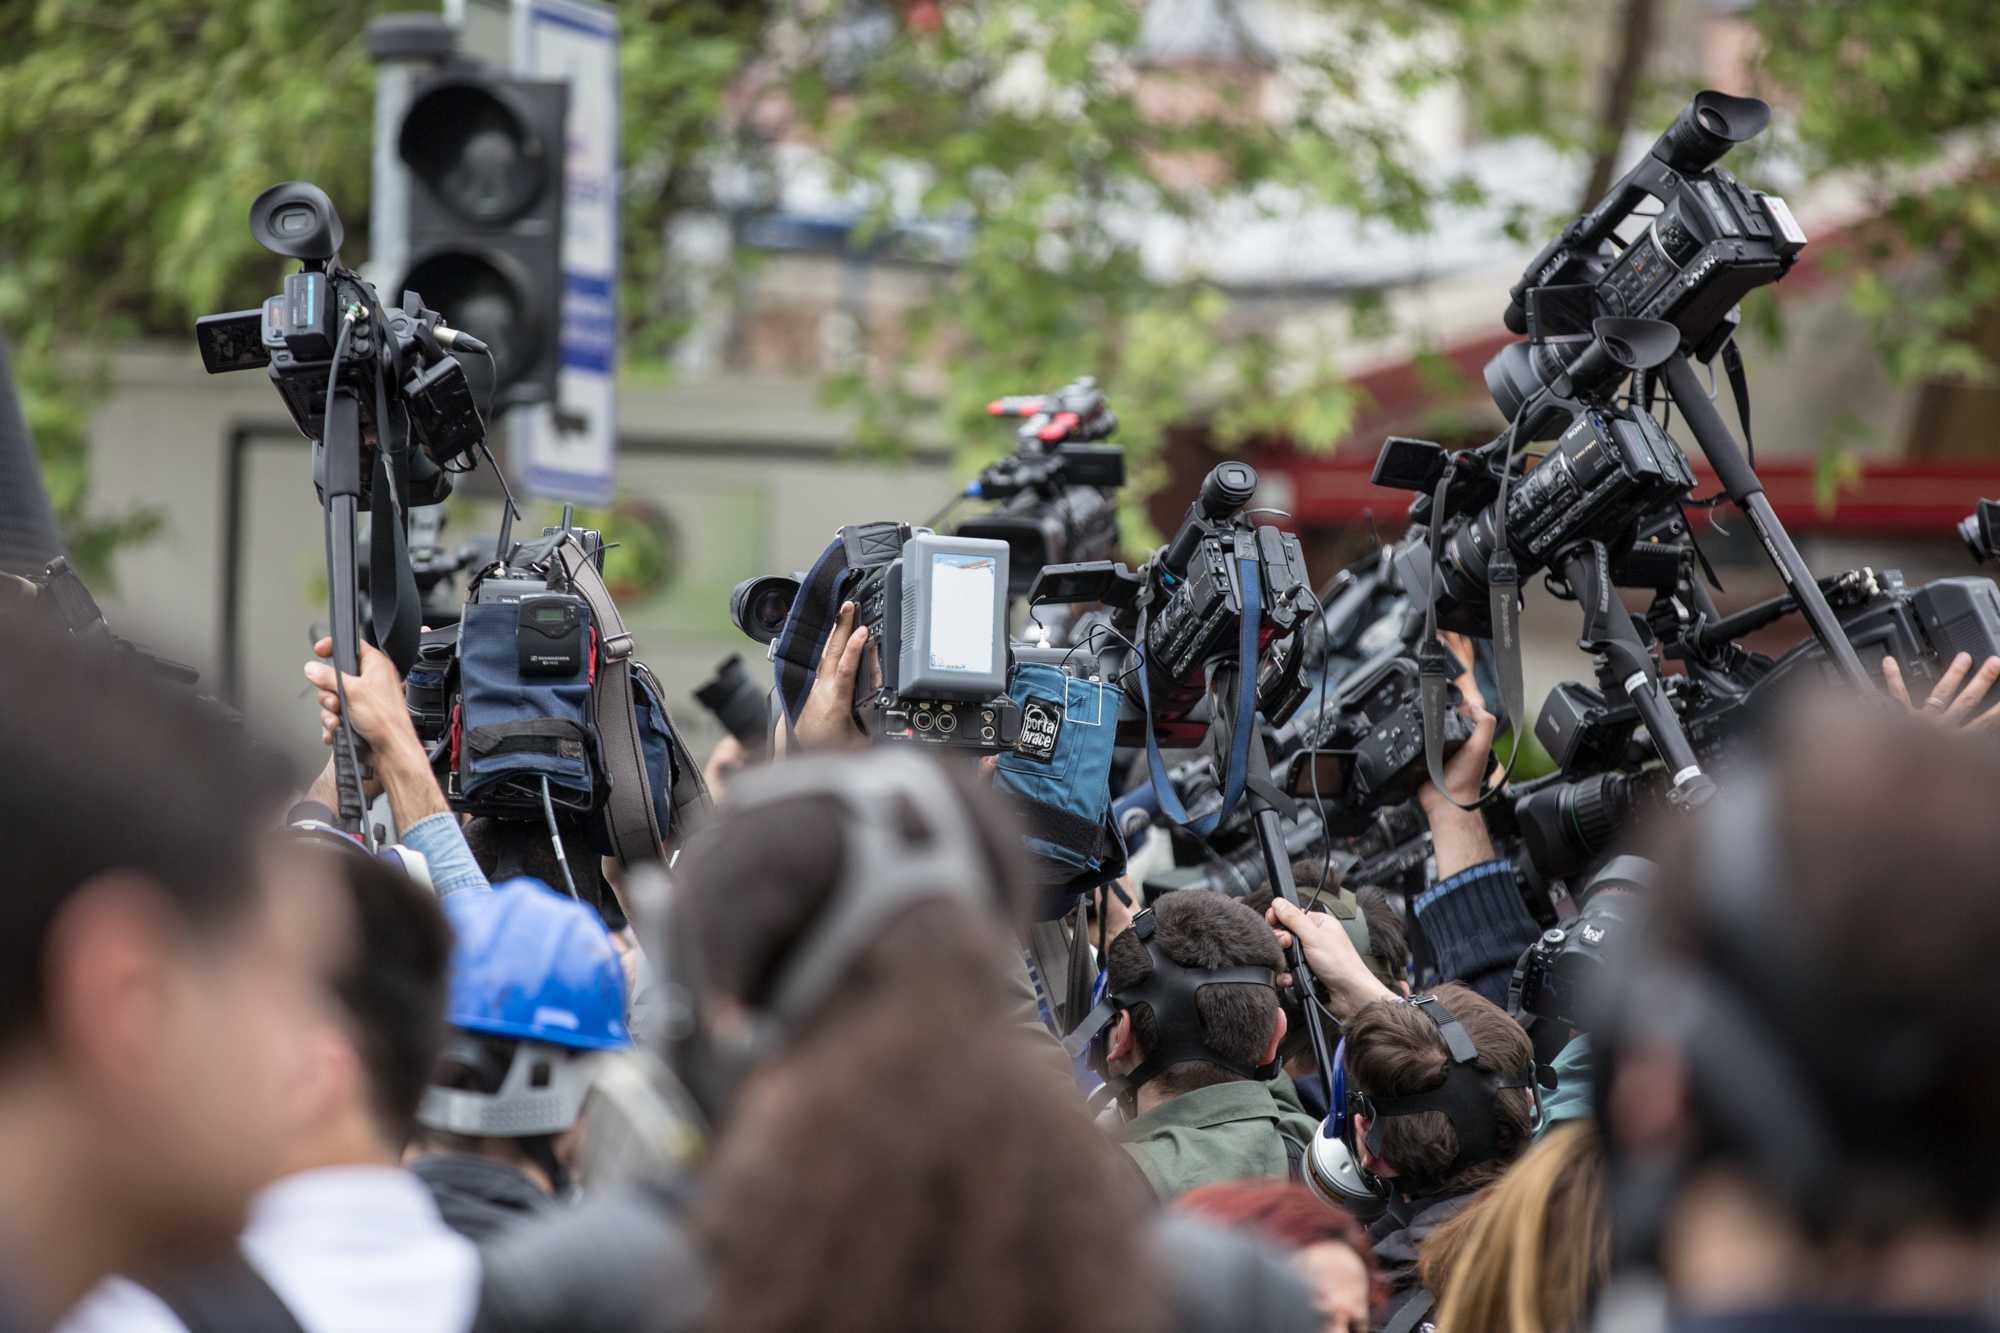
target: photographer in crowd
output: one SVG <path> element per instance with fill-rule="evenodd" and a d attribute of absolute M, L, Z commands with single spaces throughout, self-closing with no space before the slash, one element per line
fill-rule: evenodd
<path fill-rule="evenodd" d="M 1425 995 L 1372 1002 L 1348 1019 L 1345 1028 L 1345 1071 L 1354 1161 L 1389 1194 L 1389 1208 L 1369 1229 L 1391 1289 L 1386 1326 L 1400 1333 L 1413 1328 L 1432 1303 L 1417 1282 L 1417 1265 L 1425 1239 L 1500 1175 L 1531 1141 L 1535 1107 L 1531 1089 L 1533 1053 L 1525 1032 L 1502 1011 L 1460 984 L 1449 983 Z"/>
<path fill-rule="evenodd" d="M 1286 1025 L 1274 985 L 1242 981 L 1201 982 L 1202 973 L 1256 968 L 1273 977 L 1283 965 L 1272 930 L 1250 907 L 1219 894 L 1196 890 L 1165 894 L 1137 923 L 1109 941 L 1105 992 L 1118 1012 L 1101 1034 L 1103 1065 L 1133 1116 L 1113 1133 L 1163 1200 L 1200 1186 L 1242 1178 L 1297 1176 L 1296 1164 L 1317 1125 L 1311 1118 L 1280 1106 L 1268 1086 Z"/>
<path fill-rule="evenodd" d="M 485 889 L 489 883 L 466 843 L 456 815 L 452 814 L 410 717 L 402 681 L 389 657 L 367 643 L 359 645 L 361 673 L 336 680 L 330 637 L 315 644 L 316 661 L 304 666 L 305 677 L 317 692 L 323 743 L 331 747 L 344 708 L 356 734 L 368 744 L 374 777 L 366 790 L 371 799 L 378 790 L 387 793 L 400 844 L 424 856 L 434 890 L 443 898 L 466 889 Z M 318 810 L 293 812 L 295 817 L 309 816 L 331 824 L 338 801 L 332 756 L 306 797 Z"/>
<path fill-rule="evenodd" d="M 1417 797 L 1431 830 L 1437 881 L 1417 896 L 1411 908 L 1431 947 L 1441 978 L 1462 983 L 1494 1005 L 1504 1005 L 1512 971 L 1523 950 L 1537 939 L 1541 930 L 1522 901 L 1510 863 L 1496 854 L 1482 814 L 1471 806 L 1485 789 L 1497 721 L 1486 709 L 1471 670 L 1455 680 L 1463 698 L 1459 711 L 1475 725 L 1472 736 L 1444 765 L 1445 790 L 1424 782 Z M 1271 904 L 1267 918 L 1283 932 L 1296 932 L 1318 977 L 1333 991 L 1329 1002 L 1337 1015 L 1392 992 L 1358 956 L 1337 923 L 1278 900 Z M 1461 635 L 1443 635 L 1461 661 L 1472 661 L 1472 646 Z"/>
<path fill-rule="evenodd" d="M 416 1115 L 411 1169 L 433 1190 L 446 1223 L 481 1242 L 571 1196 L 576 1153 L 573 1135 L 599 1052 L 627 1048 L 625 974 L 610 935 L 594 911 L 532 879 L 515 879 L 486 893 L 461 895 L 444 902 L 457 939 L 452 955 L 448 1038 Z"/>
<path fill-rule="evenodd" d="M 794 760 L 741 776 L 717 822 L 693 839 L 676 868 L 668 969 L 699 999 L 694 1024 L 674 1046 L 676 1069 L 710 1115 L 718 1137 L 708 1168 L 690 1190 L 630 1190 L 592 1197 L 572 1216 L 515 1230 L 489 1248 L 484 1328 L 509 1331 L 716 1328 L 1047 1330 L 1182 1329 L 1308 1330 L 1317 1326 L 1305 1285 L 1257 1245 L 1190 1221 L 1151 1223 L 1147 1191 L 1089 1119 L 1069 1077 L 1013 1018 L 1014 930 L 1035 890 L 1018 868 L 1019 838 L 988 792 L 908 751 L 880 750 L 850 757 Z"/>
<path fill-rule="evenodd" d="M 258 1193 L 238 1244 L 185 1264 L 145 1272 L 143 1282 L 109 1280 L 63 1322 L 60 1333 L 193 1333 L 252 1326 L 278 1333 L 289 1327 L 316 1333 L 355 1328 L 396 1328 L 418 1333 L 463 1333 L 472 1323 L 479 1286 L 480 1265 L 473 1245 L 446 1227 L 424 1184 L 398 1165 L 442 1041 L 450 931 L 432 894 L 351 841 L 331 833 L 296 834 L 300 856 L 342 890 L 351 926 L 326 990 L 322 1015 L 305 1046 L 306 1069 L 297 1091 L 301 1114 L 276 1180 Z"/>
<path fill-rule="evenodd" d="M 1795 702 L 1778 721 L 1768 756 L 1739 776 L 1693 827 L 1658 827 L 1652 848 L 1664 871 L 1642 944 L 1614 971 L 1598 1074 L 1622 1277 L 1612 1285 L 1636 1293 L 1648 1268 L 1661 1276 L 1676 1330 L 1843 1328 L 1974 1329 L 1991 1326 L 2000 1206 L 2000 1008 L 1990 976 L 2000 945 L 2000 898 L 1992 890 L 2000 852 L 2000 761 L 1988 744 L 1824 695 Z"/>
<path fill-rule="evenodd" d="M 242 1227 L 250 1195 L 279 1172 L 297 1141 L 324 1023 L 324 981 L 347 931 L 324 869 L 259 835 L 276 819 L 286 777 L 214 707 L 148 673 L 134 658 L 14 620 L 0 636 L 0 1020 L 0 1290 L 0 1329 L 44 1328 L 108 1272 L 148 1273 L 185 1249 L 228 1244 Z"/>

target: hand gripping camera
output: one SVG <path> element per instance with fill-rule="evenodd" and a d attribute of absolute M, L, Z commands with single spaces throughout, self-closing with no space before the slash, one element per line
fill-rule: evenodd
<path fill-rule="evenodd" d="M 872 739 L 996 751 L 1013 749 L 1021 734 L 1021 710 L 1008 695 L 1007 587 L 1010 551 L 1006 542 L 946 536 L 889 521 L 845 527 L 804 578 L 772 647 L 786 718 L 795 721 L 804 705 L 825 644 L 843 601 L 857 604 L 857 623 L 870 631 L 855 689 L 853 715 Z"/>

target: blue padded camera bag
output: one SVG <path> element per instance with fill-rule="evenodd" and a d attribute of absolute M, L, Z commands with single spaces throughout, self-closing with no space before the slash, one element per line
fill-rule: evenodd
<path fill-rule="evenodd" d="M 999 756 L 995 784 L 1021 798 L 1028 813 L 1027 848 L 1080 891 L 1122 871 L 1125 849 L 1110 819 L 1110 779 L 1123 692 L 1117 685 L 1075 678 L 1049 664 L 1016 662 L 1008 691 L 1023 712 L 1021 738 L 1017 749 Z"/>
<path fill-rule="evenodd" d="M 593 801 L 593 755 L 597 744 L 594 728 L 592 672 L 597 657 L 596 638 L 588 606 L 583 607 L 584 664 L 569 677 L 523 677 L 519 670 L 517 647 L 518 606 L 505 603 L 465 605 L 459 647 L 463 715 L 460 741 L 460 786 L 466 798 L 471 801 L 509 777 L 522 779 L 528 789 L 538 789 L 540 776 L 547 776 L 553 800 L 573 807 Z"/>

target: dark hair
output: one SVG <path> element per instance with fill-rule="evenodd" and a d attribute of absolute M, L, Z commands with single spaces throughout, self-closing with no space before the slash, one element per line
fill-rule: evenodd
<path fill-rule="evenodd" d="M 609 929 L 620 930 L 628 923 L 623 908 L 603 878 L 600 858 L 591 849 L 583 829 L 571 826 L 563 829 L 565 856 L 559 863 L 546 825 L 539 820 L 523 821 L 479 817 L 469 820 L 462 829 L 468 847 L 484 874 L 495 884 L 519 876 L 534 877 L 558 893 L 567 893 L 562 862 L 568 865 L 579 900 L 597 910 Z"/>
<path fill-rule="evenodd" d="M 1190 1191 L 1173 1202 L 1172 1208 L 1253 1232 L 1267 1240 L 1295 1250 L 1327 1242 L 1345 1244 L 1359 1255 L 1368 1276 L 1370 1305 L 1380 1304 L 1390 1295 L 1387 1281 L 1378 1269 L 1366 1228 L 1349 1214 L 1324 1202 L 1304 1186 L 1287 1182 L 1244 1180 L 1210 1184 Z"/>
<path fill-rule="evenodd" d="M 1184 966 L 1203 968 L 1253 966 L 1281 970 L 1284 964 L 1273 932 L 1263 918 L 1241 902 L 1207 890 L 1190 890 L 1165 894 L 1154 904 L 1155 940 L 1167 957 Z M 1202 987 L 1197 993 L 1196 1010 L 1205 1044 L 1221 1056 L 1251 1067 L 1261 1063 L 1280 1011 L 1276 991 L 1264 986 L 1229 984 Z M 1108 991 L 1116 994 L 1144 982 L 1153 972 L 1148 951 L 1130 927 L 1109 942 L 1106 967 Z M 1168 1067 L 1155 1077 L 1150 1086 L 1169 1097 L 1242 1077 L 1209 1061 L 1185 1061 Z M 1130 1010 L 1134 1037 L 1142 1057 L 1159 1041 L 1159 1027 L 1149 1005 L 1139 1003 Z"/>
<path fill-rule="evenodd" d="M 367 1077 L 372 1110 L 388 1141 L 400 1145 L 406 1141 L 443 1042 L 452 931 L 434 896 L 372 856 L 329 848 L 354 920 L 353 945 L 330 981 Z"/>
<path fill-rule="evenodd" d="M 1445 1084 L 1450 1062 L 1444 1039 L 1432 1019 L 1408 1001 L 1384 999 L 1363 1006 L 1346 1024 L 1346 1074 L 1351 1086 L 1369 1097 L 1400 1097 L 1431 1091 Z M 1382 1119 L 1379 1156 L 1409 1179 L 1407 1183 L 1420 1192 L 1463 1192 L 1491 1182 L 1525 1148 L 1530 1140 L 1533 1102 L 1527 1089 L 1498 1090 L 1494 1101 L 1500 1157 L 1468 1167 L 1448 1179 L 1442 1175 L 1459 1153 L 1459 1140 L 1448 1116 L 1440 1110 Z M 1505 1012 L 1460 983 L 1451 982 L 1430 991 L 1463 1026 L 1476 1051 L 1473 1067 L 1488 1074 L 1517 1075 L 1529 1071 L 1534 1057 L 1526 1034 Z"/>
<path fill-rule="evenodd" d="M 766 1333 L 810 1327 L 829 1333 L 891 1333 L 949 1327 L 969 1333 L 1118 1332 L 1156 1328 L 1164 1314 L 1142 1250 L 1147 1191 L 1089 1119 L 1046 1035 L 1003 1023 L 1012 945 L 981 909 L 933 899 L 901 912 L 851 964 L 823 1007 L 754 1078 L 724 1126 L 694 1220 L 714 1259 L 715 1287 L 705 1325 L 732 1333 Z M 704 968 L 704 989 L 758 1004 L 839 883 L 845 854 L 840 814 L 830 798 L 806 797 L 723 817 L 688 843 L 675 885 Z M 1012 870 L 1018 834 L 981 794 L 955 777 L 1010 904 L 1025 901 L 1026 881 Z"/>
<path fill-rule="evenodd" d="M 1402 919 L 1389 903 L 1385 891 L 1379 886 L 1368 885 L 1357 889 L 1356 896 L 1359 908 L 1368 928 L 1371 954 L 1395 977 L 1407 978 L 1410 961 L 1410 952 Z"/>
<path fill-rule="evenodd" d="M 1774 797 L 1765 830 L 1777 883 L 1769 912 L 1721 913 L 1707 905 L 1699 859 L 1709 848 L 1707 825 L 1655 825 L 1644 846 L 1663 868 L 1652 911 L 1653 948 L 1697 971 L 1771 1041 L 1770 1063 L 1791 1069 L 1817 1111 L 1833 1151 L 1816 1178 L 1824 1199 L 1800 1208 L 1797 1220 L 1812 1233 L 1878 1238 L 1929 1224 L 1981 1232 L 2000 1214 L 2000 996 L 1992 982 L 1993 958 L 2000 953 L 2000 897 L 1993 888 L 2000 857 L 2000 754 L 1987 736 L 1963 736 L 1829 692 L 1804 691 L 1773 721 L 1765 773 Z M 1761 1162 L 1755 1135 L 1718 1109 L 1733 1071 L 1703 1066 L 1690 1054 L 1691 1114 L 1702 1153 L 1756 1172 Z"/>
<path fill-rule="evenodd" d="M 132 871 L 157 885 L 197 932 L 218 933 L 237 923 L 260 898 L 259 840 L 288 789 L 288 773 L 274 752 L 253 747 L 231 717 L 186 689 L 165 684 L 111 648 L 76 642 L 14 616 L 0 619 L 0 865 L 5 867 L 5 893 L 0 895 L 0 1048 L 19 1040 L 43 1020 L 43 944 L 50 924 L 69 896 L 95 877 L 114 871 Z"/>

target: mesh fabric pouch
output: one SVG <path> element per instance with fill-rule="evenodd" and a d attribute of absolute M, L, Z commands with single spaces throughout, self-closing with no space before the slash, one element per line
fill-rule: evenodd
<path fill-rule="evenodd" d="M 591 806 L 595 794 L 592 677 L 596 660 L 596 639 L 587 607 L 582 608 L 584 642 L 590 646 L 582 666 L 572 676 L 521 676 L 516 640 L 519 608 L 512 604 L 475 604 L 466 605 L 460 635 L 460 668 L 463 712 L 460 745 L 460 789 L 469 801 L 506 796 L 500 785 L 514 779 L 520 796 L 539 792 L 539 780 L 546 775 L 553 801 L 574 808 Z"/>
<path fill-rule="evenodd" d="M 999 756 L 995 784 L 1019 797 L 1028 815 L 1027 848 L 1045 868 L 1043 878 L 1062 883 L 1068 893 L 1082 892 L 1123 870 L 1124 846 L 1110 820 L 1110 777 L 1123 690 L 1109 683 L 1076 679 L 1053 665 L 1019 662 L 1014 669 L 1008 692 L 1022 710 L 1021 738 L 1016 750 Z"/>

